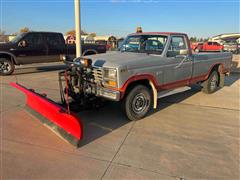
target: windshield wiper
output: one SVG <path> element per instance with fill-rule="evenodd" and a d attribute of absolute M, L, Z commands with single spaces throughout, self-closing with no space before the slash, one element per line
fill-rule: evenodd
<path fill-rule="evenodd" d="M 143 51 L 147 54 L 152 54 L 161 55 L 162 53 L 162 51 L 157 51 L 149 50 L 145 50 Z"/>

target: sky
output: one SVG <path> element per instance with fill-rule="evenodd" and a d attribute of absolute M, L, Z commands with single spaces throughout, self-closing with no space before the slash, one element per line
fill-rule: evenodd
<path fill-rule="evenodd" d="M 123 37 L 130 33 L 135 32 L 137 26 L 141 26 L 144 31 L 157 31 L 166 32 L 166 31 L 187 33 L 191 36 L 201 37 L 205 38 L 224 33 L 240 32 L 239 13 L 239 0 L 81 0 L 81 25 L 83 30 L 87 32 L 94 32 L 98 35 L 113 35 Z M 5 31 L 6 35 L 17 32 L 25 26 L 34 31 L 52 31 L 65 33 L 70 30 L 74 29 L 74 0 L 0 0 L 0 29 Z"/>

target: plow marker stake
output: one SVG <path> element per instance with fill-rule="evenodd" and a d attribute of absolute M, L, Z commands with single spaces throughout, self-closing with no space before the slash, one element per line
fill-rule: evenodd
<path fill-rule="evenodd" d="M 83 127 L 80 118 L 79 118 L 73 113 L 68 114 L 65 108 L 62 107 L 58 104 L 42 95 L 37 93 L 32 90 L 28 89 L 21 85 L 20 84 L 11 82 L 10 85 L 16 88 L 25 93 L 25 94 L 27 98 L 26 102 L 27 106 L 27 110 L 28 110 L 40 120 L 43 124 L 48 126 L 50 128 L 61 137 L 65 140 L 73 145 L 78 147 L 81 139 L 82 139 L 83 129 Z"/>

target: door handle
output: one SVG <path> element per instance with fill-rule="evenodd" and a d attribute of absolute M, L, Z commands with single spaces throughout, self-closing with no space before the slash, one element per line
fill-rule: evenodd
<path fill-rule="evenodd" d="M 184 56 L 183 60 L 176 66 L 175 67 L 176 70 L 178 68 L 181 67 L 184 62 L 189 60 L 189 57 L 188 56 Z"/>

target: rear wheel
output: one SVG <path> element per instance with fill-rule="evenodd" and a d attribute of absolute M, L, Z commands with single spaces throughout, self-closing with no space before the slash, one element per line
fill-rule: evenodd
<path fill-rule="evenodd" d="M 213 71 L 210 75 L 207 80 L 202 83 L 202 92 L 207 93 L 205 94 L 210 94 L 215 92 L 218 89 L 220 80 L 219 75 L 217 71 Z"/>
<path fill-rule="evenodd" d="M 128 119 L 133 121 L 138 120 L 146 116 L 150 109 L 152 102 L 152 95 L 149 89 L 146 87 L 142 85 L 137 85 L 128 93 L 123 102 L 123 104 L 126 116 L 128 117 Z"/>
<path fill-rule="evenodd" d="M 11 60 L 3 58 L 1 59 L 0 60 L 0 75 L 9 75 L 13 73 L 15 68 L 15 65 L 14 64 Z"/>

